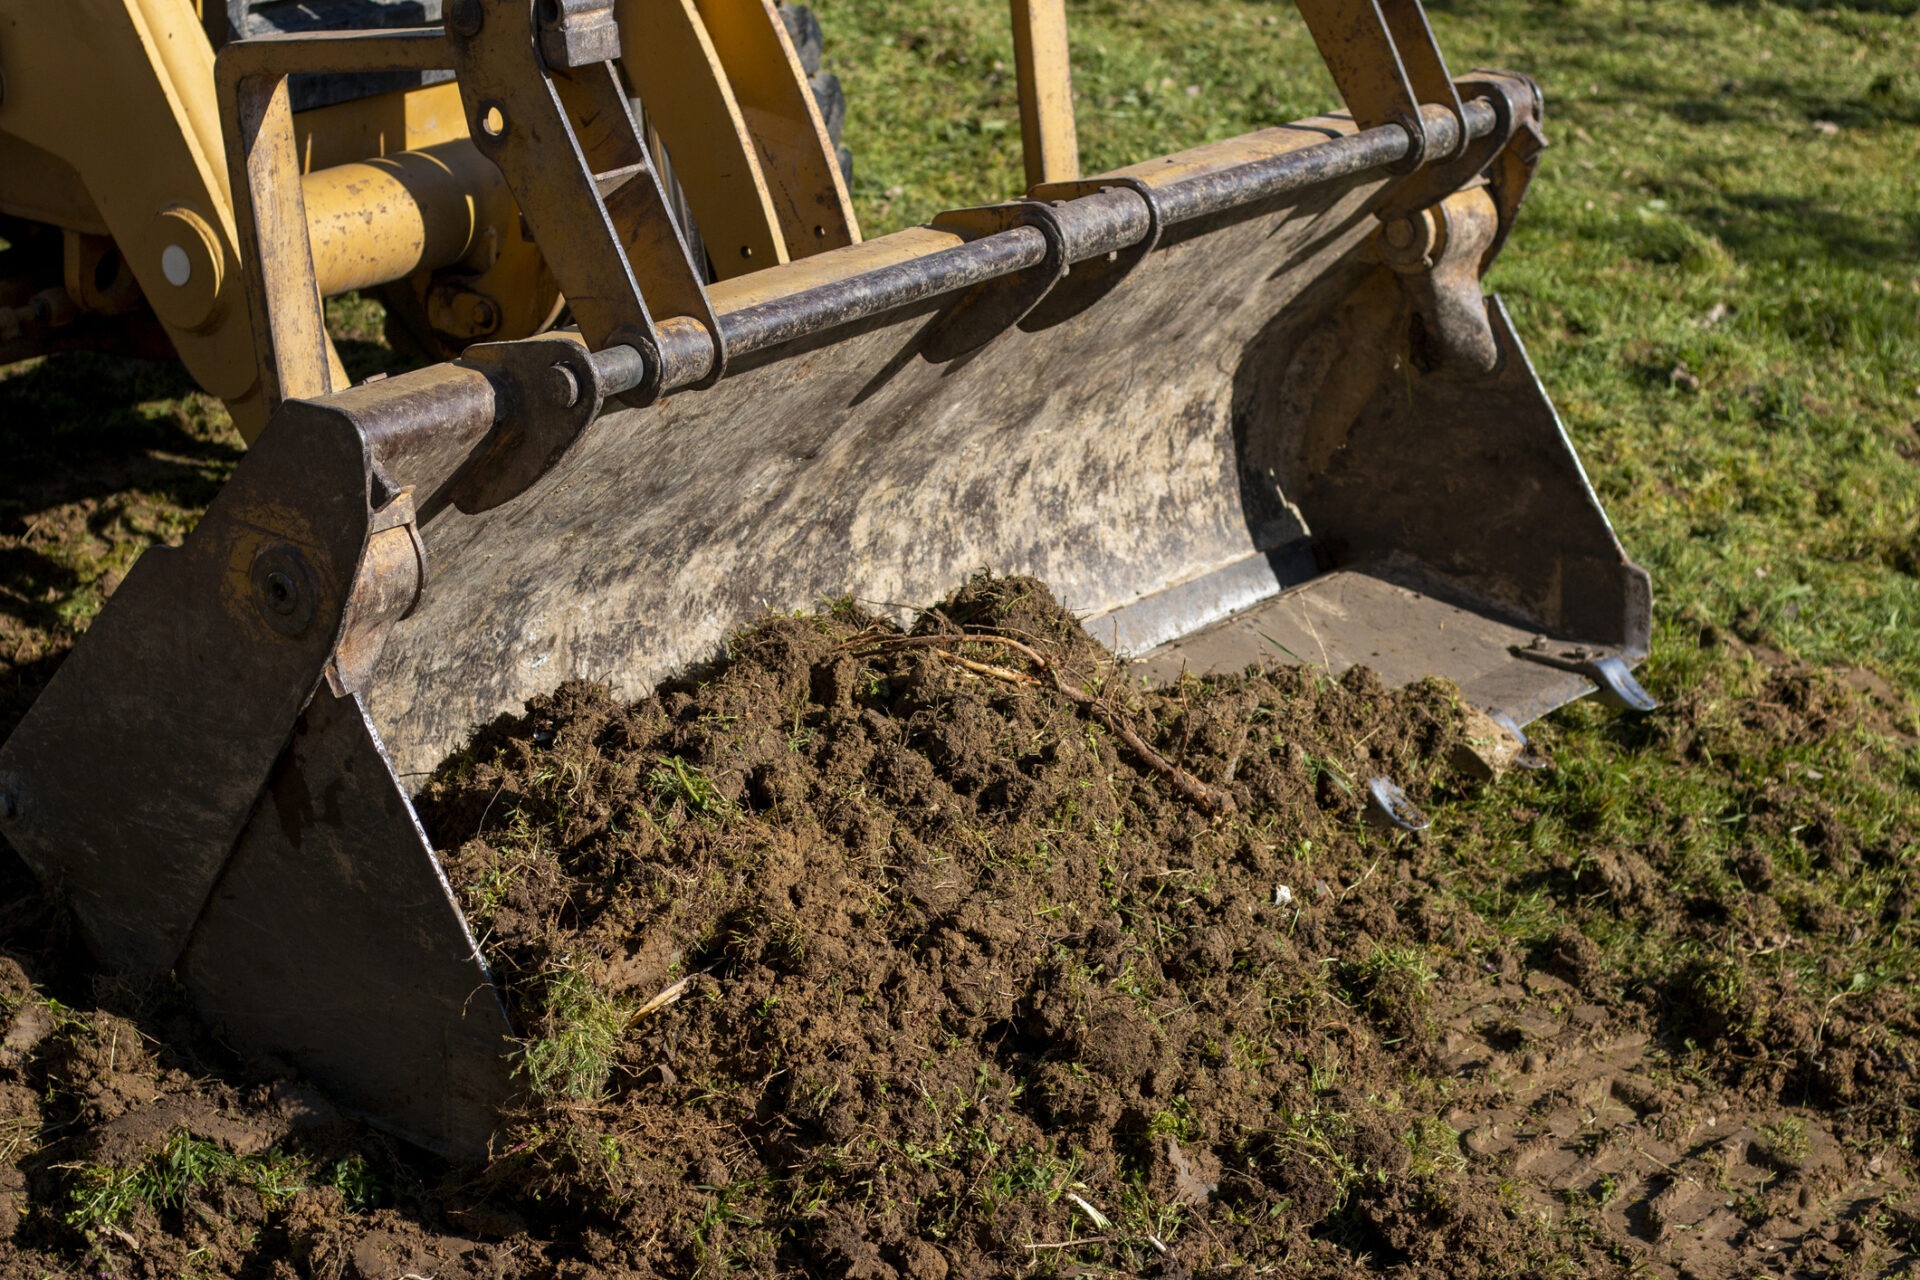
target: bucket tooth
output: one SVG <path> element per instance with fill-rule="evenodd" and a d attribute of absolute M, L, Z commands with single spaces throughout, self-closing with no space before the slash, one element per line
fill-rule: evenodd
<path fill-rule="evenodd" d="M 1401 786 L 1386 776 L 1374 776 L 1367 781 L 1366 788 L 1368 799 L 1362 815 L 1368 822 L 1388 832 L 1417 833 L 1427 830 L 1431 825 L 1431 819 L 1411 801 Z"/>
<path fill-rule="evenodd" d="M 1583 647 L 1557 651 L 1540 637 L 1532 645 L 1513 647 L 1514 656 L 1578 675 L 1591 682 L 1602 701 L 1617 710 L 1643 714 L 1658 709 L 1659 702 L 1637 682 L 1627 661 L 1617 654 L 1597 651 Z"/>

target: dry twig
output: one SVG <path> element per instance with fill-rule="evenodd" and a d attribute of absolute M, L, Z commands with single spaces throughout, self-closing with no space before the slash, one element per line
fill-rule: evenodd
<path fill-rule="evenodd" d="M 1159 774 L 1191 801 L 1213 814 L 1231 813 L 1236 806 L 1230 794 L 1205 782 L 1166 759 L 1143 739 L 1122 714 L 1085 690 L 1063 678 L 1052 661 L 1038 649 L 1009 637 L 983 633 L 966 633 L 961 635 L 901 636 L 878 641 L 870 652 L 909 647 L 931 648 L 935 656 L 980 676 L 1016 685 L 1048 687 L 1085 707 L 1153 771 Z M 1007 668 L 966 658 L 945 647 L 957 641 L 1001 646 L 1022 655 L 1046 676 L 1042 679 Z"/>
<path fill-rule="evenodd" d="M 627 1019 L 627 1025 L 631 1026 L 643 1018 L 679 1000 L 689 984 L 690 978 L 682 978 L 665 988 L 636 1009 Z"/>

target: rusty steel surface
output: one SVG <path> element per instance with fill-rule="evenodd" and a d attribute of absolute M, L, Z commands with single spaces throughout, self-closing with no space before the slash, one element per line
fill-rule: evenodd
<path fill-rule="evenodd" d="M 370 525 L 367 458 L 355 427 L 333 411 L 297 404 L 245 458 L 181 549 L 158 547 L 144 554 L 0 751 L 0 771 L 21 798 L 16 815 L 0 829 L 37 874 L 60 887 L 91 949 L 116 968 L 162 973 L 176 958 L 297 716 L 336 650 Z"/>

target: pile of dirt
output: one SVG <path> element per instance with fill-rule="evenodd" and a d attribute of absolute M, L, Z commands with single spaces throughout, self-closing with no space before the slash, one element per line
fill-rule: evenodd
<path fill-rule="evenodd" d="M 347 1121 L 275 1063 L 236 1063 L 186 1018 L 175 993 L 98 984 L 62 920 L 10 858 L 0 858 L 0 1223 L 0 1276 L 257 1276 L 283 1280 L 780 1275 L 872 1277 L 1350 1275 L 1876 1274 L 1912 1262 L 1920 1225 L 1907 1197 L 1920 1084 L 1913 989 L 1916 805 L 1920 766 L 1897 694 L 1853 673 L 1811 672 L 1701 626 L 1701 658 L 1669 707 L 1638 721 L 1578 710 L 1539 730 L 1558 767 L 1480 787 L 1452 689 L 1281 667 L 1144 691 L 1033 581 L 981 578 L 906 631 L 851 607 L 758 623 L 712 669 L 633 704 L 575 683 L 484 729 L 427 786 L 421 812 L 526 1033 L 522 1099 L 484 1169 L 444 1167 Z M 1368 821 L 1367 781 L 1389 776 L 1438 819 L 1417 835 Z"/>
<path fill-rule="evenodd" d="M 1366 780 L 1388 775 L 1422 798 L 1459 737 L 1459 708 L 1441 684 L 1391 692 L 1362 670 L 1339 679 L 1288 667 L 1150 693 L 1127 689 L 1123 675 L 1036 582 L 979 579 L 907 634 L 858 613 L 769 620 L 738 638 L 721 669 L 629 707 L 576 683 L 488 730 L 428 788 L 422 816 L 442 842 L 461 841 L 446 866 L 533 1035 L 527 1072 L 538 1094 L 490 1174 L 500 1186 L 591 1210 L 597 1261 L 612 1274 L 684 1274 L 715 1265 L 870 1277 L 1214 1269 L 1285 1260 L 1313 1271 L 1447 1259 L 1455 1275 L 1559 1256 L 1561 1243 L 1501 1207 L 1496 1180 L 1465 1177 L 1452 1133 L 1433 1114 L 1441 1092 L 1406 1084 L 1433 1052 L 1432 988 L 1447 963 L 1426 945 L 1473 928 L 1425 890 L 1422 853 L 1361 823 Z"/>

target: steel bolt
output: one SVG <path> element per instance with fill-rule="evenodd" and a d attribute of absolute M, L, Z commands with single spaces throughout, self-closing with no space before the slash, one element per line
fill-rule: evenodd
<path fill-rule="evenodd" d="M 445 11 L 447 24 L 458 33 L 469 37 L 477 35 L 483 25 L 484 13 L 481 0 L 450 0 Z"/>
<path fill-rule="evenodd" d="M 285 572 L 276 570 L 268 574 L 266 580 L 269 605 L 275 612 L 284 616 L 293 614 L 298 602 L 298 594 L 297 587 L 292 577 Z"/>
<path fill-rule="evenodd" d="M 312 624 L 321 593 L 310 565 L 297 547 L 285 544 L 275 544 L 263 548 L 255 555 L 250 575 L 254 604 L 261 618 L 275 631 L 288 636 L 299 636 Z"/>

